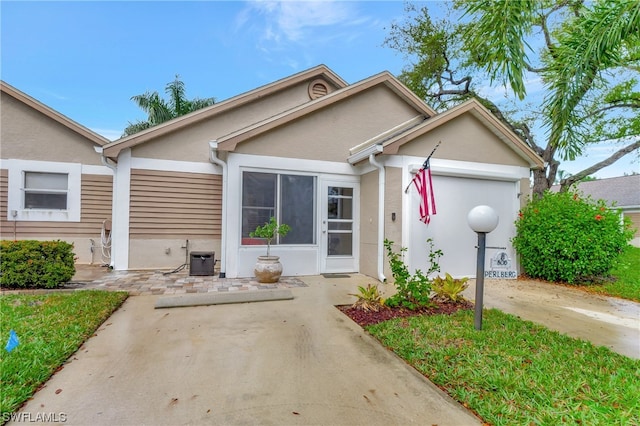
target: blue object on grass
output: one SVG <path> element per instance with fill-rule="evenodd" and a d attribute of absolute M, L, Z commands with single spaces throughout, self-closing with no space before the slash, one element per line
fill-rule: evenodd
<path fill-rule="evenodd" d="M 10 330 L 10 335 L 7 343 L 5 347 L 6 351 L 10 352 L 14 349 L 19 345 L 19 340 L 14 330 Z"/>

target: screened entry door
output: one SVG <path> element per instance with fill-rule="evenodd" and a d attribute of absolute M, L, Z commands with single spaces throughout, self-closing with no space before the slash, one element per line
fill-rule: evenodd
<path fill-rule="evenodd" d="M 359 217 L 358 207 L 359 193 L 358 183 L 333 182 L 325 181 L 321 187 L 322 194 L 321 237 L 321 273 L 358 272 L 358 243 L 359 239 L 357 218 Z"/>

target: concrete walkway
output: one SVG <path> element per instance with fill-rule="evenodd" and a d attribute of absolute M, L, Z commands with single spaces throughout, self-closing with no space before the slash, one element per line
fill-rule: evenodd
<path fill-rule="evenodd" d="M 211 424 L 226 425 L 246 424 L 391 425 L 479 425 L 479 420 L 376 341 L 333 306 L 352 302 L 351 293 L 373 279 L 358 275 L 349 278 L 303 277 L 306 287 L 291 287 L 294 300 L 167 309 L 153 309 L 158 296 L 131 297 L 70 360 L 21 410 L 33 419 L 40 413 L 65 413 L 67 425 L 143 425 Z"/>

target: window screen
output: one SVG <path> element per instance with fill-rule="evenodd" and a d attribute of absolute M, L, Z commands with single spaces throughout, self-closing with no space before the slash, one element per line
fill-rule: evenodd
<path fill-rule="evenodd" d="M 254 172 L 243 172 L 242 195 L 242 244 L 256 244 L 261 242 L 249 238 L 249 234 L 257 227 L 268 222 L 271 217 L 275 217 L 278 223 L 285 223 L 291 227 L 290 232 L 284 237 L 272 242 L 272 244 L 315 244 L 315 185 L 316 179 L 312 176 L 277 174 Z"/>
<path fill-rule="evenodd" d="M 60 173 L 24 172 L 24 209 L 31 209 L 67 210 L 68 183 L 68 175 Z"/>

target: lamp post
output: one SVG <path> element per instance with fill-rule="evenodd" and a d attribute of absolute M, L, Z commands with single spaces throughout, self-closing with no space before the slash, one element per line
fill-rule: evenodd
<path fill-rule="evenodd" d="M 484 281 L 485 252 L 486 246 L 486 234 L 491 232 L 498 226 L 499 218 L 495 210 L 488 206 L 484 205 L 474 207 L 469 213 L 467 217 L 468 223 L 472 230 L 478 234 L 477 268 L 476 275 L 475 306 L 474 325 L 476 330 L 482 330 L 483 293 Z"/>

